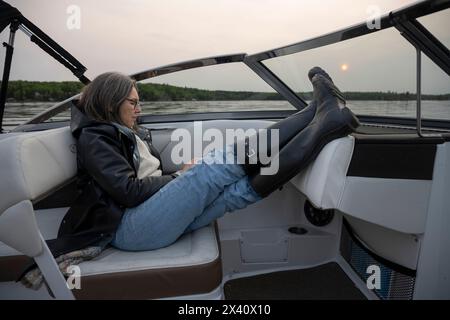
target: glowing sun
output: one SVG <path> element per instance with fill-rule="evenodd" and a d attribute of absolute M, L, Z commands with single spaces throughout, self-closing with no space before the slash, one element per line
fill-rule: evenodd
<path fill-rule="evenodd" d="M 342 64 L 340 68 L 341 68 L 342 71 L 347 71 L 348 69 L 348 65 L 346 64 Z"/>

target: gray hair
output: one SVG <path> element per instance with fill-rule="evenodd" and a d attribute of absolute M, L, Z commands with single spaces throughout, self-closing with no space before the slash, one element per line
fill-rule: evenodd
<path fill-rule="evenodd" d="M 122 103 L 125 101 L 133 87 L 137 89 L 136 82 L 127 75 L 117 72 L 107 72 L 97 76 L 93 81 L 83 88 L 79 104 L 80 107 L 89 118 L 103 122 L 115 122 L 124 125 L 120 118 L 119 109 Z"/>

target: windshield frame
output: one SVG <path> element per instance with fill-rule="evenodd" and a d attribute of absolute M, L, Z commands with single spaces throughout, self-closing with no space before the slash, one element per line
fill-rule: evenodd
<path fill-rule="evenodd" d="M 264 61 L 276 58 L 290 55 L 334 44 L 391 28 L 395 28 L 416 50 L 416 98 L 417 104 L 416 119 L 416 128 L 419 136 L 423 136 L 422 131 L 421 98 L 421 54 L 423 53 L 429 58 L 450 77 L 450 52 L 448 48 L 417 20 L 417 18 L 450 8 L 450 1 L 430 0 L 425 0 L 406 7 L 391 12 L 380 17 L 379 23 L 379 28 L 370 28 L 367 22 L 359 23 L 343 29 L 293 44 L 257 53 L 246 57 L 246 64 L 257 66 L 276 77 L 277 76 Z M 294 95 L 303 101 L 305 101 L 304 97 L 297 93 L 288 85 L 286 85 Z M 381 119 L 387 117 L 378 117 Z"/>

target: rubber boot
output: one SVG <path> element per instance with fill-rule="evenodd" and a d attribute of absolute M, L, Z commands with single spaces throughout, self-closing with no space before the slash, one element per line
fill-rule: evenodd
<path fill-rule="evenodd" d="M 249 145 L 249 140 L 248 136 L 244 141 L 237 142 L 235 145 L 235 155 L 242 151 L 237 149 L 239 145 L 244 148 L 245 158 L 241 163 L 247 175 L 253 175 L 258 173 L 261 166 L 264 166 L 259 159 L 259 155 L 262 154 L 271 157 L 275 155 L 271 147 L 272 132 L 271 129 L 278 129 L 277 153 L 286 145 L 286 144 L 309 124 L 315 116 L 317 109 L 315 100 L 313 99 L 304 109 L 283 119 L 264 129 L 267 130 L 267 135 L 264 135 L 264 139 L 266 139 L 266 143 L 261 143 L 262 136 L 259 132 L 256 136 L 256 149 L 252 146 Z M 312 76 L 316 74 L 321 74 L 332 82 L 331 77 L 322 69 L 318 67 L 314 67 L 309 71 L 308 76 L 311 80 Z"/>
<path fill-rule="evenodd" d="M 278 129 L 278 139 L 277 148 L 278 152 L 294 137 L 310 123 L 316 114 L 316 102 L 313 100 L 302 110 L 285 118 L 266 128 L 268 135 L 263 137 L 267 140 L 265 144 L 260 142 L 261 136 L 258 132 L 256 136 L 256 143 L 257 149 L 252 148 L 249 144 L 249 138 L 246 139 L 235 144 L 235 154 L 238 154 L 238 145 L 244 143 L 245 156 L 244 163 L 242 163 L 244 169 L 249 176 L 257 173 L 262 165 L 258 156 L 260 154 L 268 155 L 269 157 L 274 155 L 271 149 L 271 129 Z M 331 78 L 323 69 L 316 67 L 310 70 L 308 74 L 310 78 L 315 74 L 321 74 L 332 82 Z M 259 150 L 264 146 L 265 146 L 265 150 Z"/>
<path fill-rule="evenodd" d="M 335 139 L 343 137 L 354 131 L 359 126 L 359 122 L 355 115 L 345 105 L 345 101 L 341 93 L 322 69 L 315 67 L 308 73 L 314 89 L 313 94 L 313 101 L 316 105 L 316 112 L 314 117 L 311 122 L 285 145 L 276 156 L 279 164 L 278 171 L 274 174 L 270 175 L 254 174 L 249 176 L 250 183 L 256 192 L 262 197 L 266 197 L 286 183 L 301 171 L 314 160 L 325 145 Z"/>
<path fill-rule="evenodd" d="M 263 154 L 271 157 L 273 152 L 271 149 L 272 129 L 278 129 L 278 140 L 274 143 L 278 146 L 277 150 L 278 152 L 294 137 L 310 123 L 314 117 L 316 112 L 316 103 L 310 103 L 305 108 L 298 112 L 269 126 L 262 130 L 267 130 L 267 134 L 262 135 L 259 131 L 254 138 L 254 146 L 249 143 L 250 138 L 246 137 L 244 141 L 237 142 L 235 145 L 235 155 L 244 150 L 245 154 L 244 163 L 241 163 L 247 175 L 249 175 L 257 173 L 262 165 L 260 161 L 259 155 Z M 266 139 L 266 143 L 262 143 L 261 139 Z M 237 149 L 240 143 L 242 149 Z"/>

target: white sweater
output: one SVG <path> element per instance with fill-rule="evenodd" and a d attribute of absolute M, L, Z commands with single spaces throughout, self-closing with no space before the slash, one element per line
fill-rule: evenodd
<path fill-rule="evenodd" d="M 147 176 L 162 176 L 162 171 L 158 169 L 160 165 L 160 161 L 154 156 L 150 152 L 145 142 L 140 139 L 137 135 L 135 135 L 140 156 L 140 165 L 138 171 L 138 179 L 142 179 Z"/>

